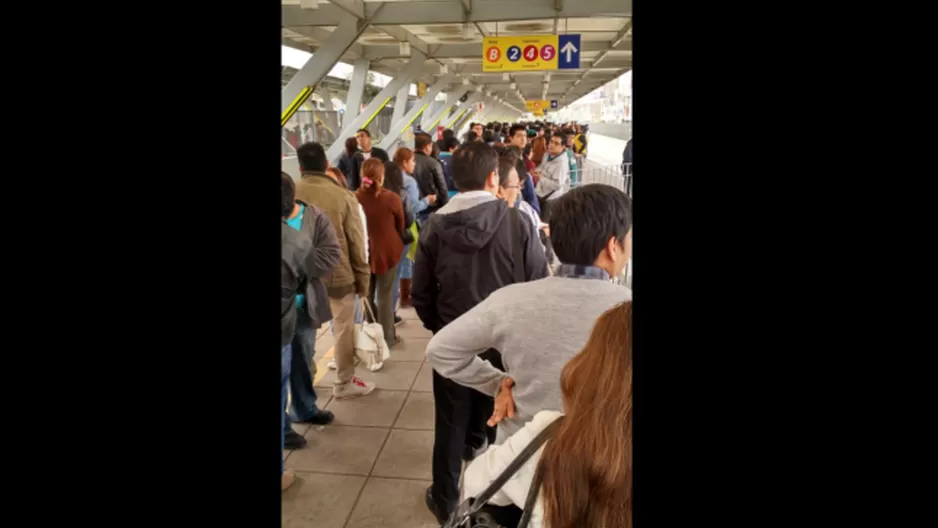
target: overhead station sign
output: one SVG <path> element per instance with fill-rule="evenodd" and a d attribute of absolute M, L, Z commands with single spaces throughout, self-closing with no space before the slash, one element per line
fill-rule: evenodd
<path fill-rule="evenodd" d="M 580 35 L 540 35 L 530 36 L 490 37 L 484 38 L 482 43 L 483 65 L 483 72 L 537 71 L 580 68 Z"/>

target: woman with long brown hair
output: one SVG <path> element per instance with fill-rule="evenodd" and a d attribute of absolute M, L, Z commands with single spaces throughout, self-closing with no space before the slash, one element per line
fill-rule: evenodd
<path fill-rule="evenodd" d="M 631 339 L 632 303 L 628 301 L 612 308 L 599 317 L 585 347 L 565 365 L 560 380 L 565 412 L 547 411 L 538 412 L 530 422 L 500 445 L 492 447 L 468 466 L 465 476 L 464 492 L 467 497 L 476 496 L 492 482 L 540 432 L 556 421 L 561 420 L 544 447 L 536 452 L 489 502 L 493 504 L 523 506 L 537 471 L 541 474 L 540 493 L 531 515 L 529 528 L 632 528 L 632 372 Z"/>
<path fill-rule="evenodd" d="M 370 158 L 362 164 L 361 186 L 355 194 L 365 213 L 369 235 L 370 259 L 373 287 L 377 295 L 377 313 L 375 314 L 383 328 L 385 339 L 389 347 L 396 343 L 393 314 L 393 290 L 396 277 L 396 267 L 400 260 L 403 249 L 402 237 L 405 220 L 402 202 L 398 194 L 384 189 L 385 169 L 383 162 L 377 158 Z"/>

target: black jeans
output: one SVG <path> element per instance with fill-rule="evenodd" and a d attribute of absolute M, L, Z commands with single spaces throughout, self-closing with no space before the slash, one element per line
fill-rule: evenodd
<path fill-rule="evenodd" d="M 432 497 L 439 510 L 448 514 L 455 510 L 459 501 L 459 482 L 462 466 L 462 455 L 467 446 L 478 448 L 495 441 L 496 429 L 486 425 L 494 410 L 494 399 L 473 389 L 460 385 L 453 381 L 440 375 L 434 369 L 433 374 L 433 389 L 435 409 L 435 434 L 432 465 L 433 485 Z M 491 349 L 478 356 L 500 370 L 504 370 L 500 353 Z"/>

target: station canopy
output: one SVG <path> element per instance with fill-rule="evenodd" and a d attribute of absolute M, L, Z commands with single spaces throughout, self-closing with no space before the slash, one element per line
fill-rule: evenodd
<path fill-rule="evenodd" d="M 356 18 L 363 29 L 355 42 L 342 55 L 340 60 L 350 64 L 357 60 L 370 61 L 370 70 L 394 77 L 411 58 L 404 43 L 428 56 L 423 68 L 413 80 L 432 86 L 444 73 L 464 78 L 521 111 L 525 108 L 525 100 L 557 100 L 560 109 L 630 70 L 632 66 L 632 0 L 382 0 L 282 0 L 282 41 L 284 45 L 313 53 L 330 38 L 334 30 L 350 15 Z M 510 71 L 506 81 L 503 73 L 483 72 L 483 38 L 498 37 L 580 34 L 579 68 L 544 71 Z"/>

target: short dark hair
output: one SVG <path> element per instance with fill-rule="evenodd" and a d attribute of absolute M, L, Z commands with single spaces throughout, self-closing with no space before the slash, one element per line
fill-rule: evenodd
<path fill-rule="evenodd" d="M 364 133 L 367 137 L 371 138 L 371 135 L 369 131 L 365 128 L 362 128 L 358 130 L 356 134 L 359 133 Z"/>
<path fill-rule="evenodd" d="M 478 134 L 470 129 L 470 130 L 467 135 L 467 141 L 470 142 L 476 142 L 479 138 Z"/>
<path fill-rule="evenodd" d="M 612 186 L 601 184 L 588 184 L 571 190 L 559 198 L 550 202 L 550 217 L 549 222 L 552 248 L 561 263 L 579 265 L 593 265 L 605 247 L 609 238 L 613 237 L 622 244 L 632 224 L 632 201 L 622 190 Z"/>
<path fill-rule="evenodd" d="M 463 192 L 484 189 L 486 181 L 489 175 L 496 171 L 498 161 L 495 149 L 485 143 L 474 141 L 463 146 L 455 152 L 451 163 L 453 180 L 459 190 Z"/>
<path fill-rule="evenodd" d="M 443 146 L 442 150 L 450 152 L 454 149 L 458 148 L 460 144 L 458 140 L 455 136 L 450 136 L 452 137 L 444 138 L 443 142 Z"/>
<path fill-rule="evenodd" d="M 450 129 L 445 129 L 442 134 L 442 136 L 444 140 L 448 138 L 455 138 L 456 134 L 454 130 Z"/>
<path fill-rule="evenodd" d="M 295 184 L 292 177 L 285 172 L 281 172 L 281 208 L 282 218 L 288 218 L 292 213 L 295 206 Z"/>
<path fill-rule="evenodd" d="M 327 162 L 326 154 L 322 145 L 317 142 L 311 142 L 301 145 L 297 150 L 297 156 L 301 171 L 317 171 L 322 172 L 326 170 Z"/>
<path fill-rule="evenodd" d="M 485 129 L 483 132 L 483 141 L 487 143 L 492 142 L 493 142 L 495 138 L 495 134 L 493 130 L 491 129 Z"/>
<path fill-rule="evenodd" d="M 523 131 L 527 130 L 525 126 L 521 124 L 515 124 L 510 127 L 508 137 L 512 139 L 519 130 Z"/>
<path fill-rule="evenodd" d="M 422 132 L 415 134 L 415 150 L 422 152 L 427 145 L 433 144 L 432 138 L 429 134 Z"/>

